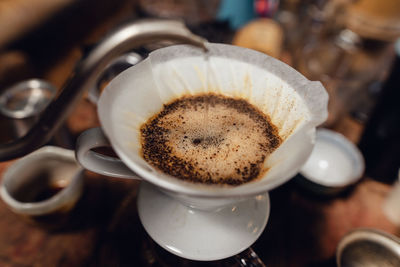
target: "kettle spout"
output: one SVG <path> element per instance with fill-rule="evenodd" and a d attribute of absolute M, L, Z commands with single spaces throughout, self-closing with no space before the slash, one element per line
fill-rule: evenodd
<path fill-rule="evenodd" d="M 109 34 L 92 49 L 87 56 L 78 63 L 72 76 L 64 86 L 60 94 L 44 111 L 36 124 L 30 130 L 26 135 L 11 142 L 0 145 L 0 161 L 4 161 L 23 156 L 37 149 L 47 143 L 52 137 L 57 130 L 64 122 L 86 90 L 94 85 L 102 72 L 111 61 L 117 57 L 135 48 L 148 44 L 163 40 L 172 41 L 178 43 L 190 44 L 206 51 L 206 40 L 199 36 L 195 35 L 188 30 L 182 22 L 169 20 L 142 20 L 129 23 L 115 30 Z"/>

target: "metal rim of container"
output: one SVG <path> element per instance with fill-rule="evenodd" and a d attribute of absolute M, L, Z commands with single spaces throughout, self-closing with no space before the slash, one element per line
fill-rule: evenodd
<path fill-rule="evenodd" d="M 336 250 L 336 262 L 338 267 L 342 266 L 341 264 L 343 252 L 349 245 L 355 242 L 360 241 L 368 241 L 377 243 L 389 249 L 400 258 L 400 238 L 380 230 L 371 228 L 359 228 L 349 232 L 340 240 Z"/>
<path fill-rule="evenodd" d="M 43 111 L 47 106 L 54 98 L 58 90 L 50 83 L 46 81 L 39 79 L 31 79 L 24 81 L 20 82 L 8 88 L 6 88 L 0 96 L 0 113 L 8 117 L 15 119 L 23 119 L 31 117 L 37 115 Z M 34 99 L 28 104 L 32 105 L 28 108 L 20 110 L 12 110 L 7 108 L 7 104 L 15 95 L 24 91 L 31 90 L 38 90 L 36 89 L 49 92 L 50 96 L 39 106 L 39 108 L 34 109 L 32 106 L 36 103 L 38 98 Z M 36 101 L 34 104 L 34 100 Z"/>

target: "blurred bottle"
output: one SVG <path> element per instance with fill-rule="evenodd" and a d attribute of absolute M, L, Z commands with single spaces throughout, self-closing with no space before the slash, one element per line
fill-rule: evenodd
<path fill-rule="evenodd" d="M 366 125 L 366 127 L 360 142 L 359 146 L 364 156 L 366 163 L 366 174 L 367 176 L 386 183 L 393 183 L 395 180 L 400 167 L 400 107 L 399 103 L 400 95 L 400 39 L 395 43 L 396 57 L 390 73 L 383 87 L 376 105 Z"/>

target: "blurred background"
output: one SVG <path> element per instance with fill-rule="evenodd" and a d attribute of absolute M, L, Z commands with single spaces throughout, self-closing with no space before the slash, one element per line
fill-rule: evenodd
<path fill-rule="evenodd" d="M 271 192 L 272 208 L 271 220 L 261 238 L 255 245 L 255 249 L 268 266 L 335 266 L 334 254 L 337 244 L 346 232 L 358 227 L 374 227 L 399 235 L 399 226 L 387 219 L 380 208 L 398 178 L 400 142 L 399 78 L 400 74 L 400 0 L 173 0 L 0 0 L 0 141 L 4 143 L 23 135 L 30 125 L 22 127 L 4 110 L 5 104 L 1 99 L 8 96 L 16 84 L 31 79 L 38 79 L 48 82 L 56 93 L 47 96 L 50 100 L 56 96 L 73 72 L 76 65 L 108 32 L 126 22 L 146 18 L 181 19 L 192 32 L 205 38 L 211 42 L 228 43 L 257 50 L 287 63 L 309 79 L 322 82 L 329 94 L 329 118 L 322 127 L 339 132 L 360 148 L 366 163 L 366 170 L 361 182 L 347 192 L 338 196 L 327 198 L 303 192 L 292 182 Z M 137 218 L 135 202 L 137 182 L 120 180 L 113 178 L 102 179 L 88 172 L 86 192 L 77 211 L 78 227 L 58 232 L 49 232 L 21 221 L 0 202 L 0 266 L 234 266 L 230 260 L 208 263 L 186 261 L 170 255 L 154 244 L 144 232 Z M 99 125 L 95 102 L 89 92 L 81 100 L 51 143 L 58 146 L 73 149 L 77 136 L 86 129 Z M 155 49 L 170 44 L 158 43 L 132 50 L 139 60 Z M 12 162 L 1 163 L 0 171 L 4 171 Z"/>

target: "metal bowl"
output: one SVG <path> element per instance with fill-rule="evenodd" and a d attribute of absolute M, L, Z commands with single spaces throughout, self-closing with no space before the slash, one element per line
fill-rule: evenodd
<path fill-rule="evenodd" d="M 55 97 L 57 90 L 53 85 L 46 81 L 38 79 L 32 79 L 20 82 L 11 87 L 4 90 L 0 95 L 0 113 L 7 117 L 14 119 L 24 119 L 39 115 Z"/>
<path fill-rule="evenodd" d="M 400 267 L 400 240 L 399 238 L 379 230 L 373 229 L 357 229 L 345 235 L 339 243 L 337 248 L 336 255 L 337 267 Z"/>
<path fill-rule="evenodd" d="M 53 85 L 46 81 L 38 79 L 30 79 L 28 80 L 22 81 L 12 86 L 7 88 L 0 93 L 0 127 L 5 130 L 2 131 L 0 139 L 0 143 L 5 143 L 22 136 L 33 126 L 47 106 L 52 102 L 56 95 L 57 90 Z"/>

